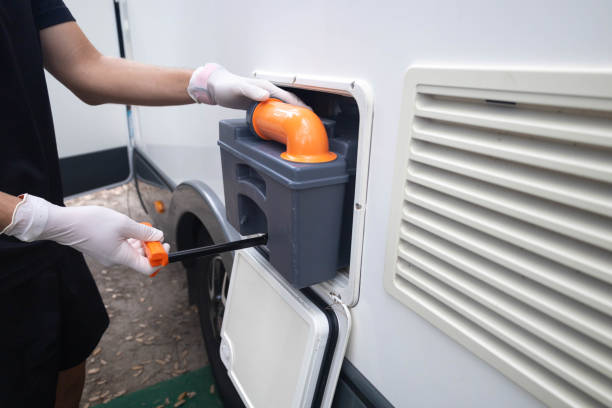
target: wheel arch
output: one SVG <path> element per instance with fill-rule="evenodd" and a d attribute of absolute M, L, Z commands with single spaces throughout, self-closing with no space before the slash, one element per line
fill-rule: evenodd
<path fill-rule="evenodd" d="M 168 231 L 166 239 L 174 249 L 179 250 L 191 248 L 198 244 L 202 245 L 201 235 L 203 227 L 207 235 L 206 244 L 217 244 L 239 239 L 239 235 L 227 221 L 225 217 L 225 207 L 217 195 L 206 183 L 195 180 L 181 183 L 173 192 L 168 213 L 167 227 Z M 220 254 L 225 265 L 231 266 L 233 262 L 233 251 Z M 195 303 L 195 296 L 190 286 L 190 303 Z M 188 275 L 190 281 L 194 278 Z"/>
<path fill-rule="evenodd" d="M 196 180 L 184 182 L 178 185 L 172 195 L 168 216 L 169 241 L 178 249 L 186 249 L 180 245 L 186 243 L 185 232 L 186 224 L 198 221 L 207 229 L 214 243 L 220 243 L 235 239 L 239 239 L 239 235 L 225 218 L 225 206 L 214 191 L 206 183 Z"/>

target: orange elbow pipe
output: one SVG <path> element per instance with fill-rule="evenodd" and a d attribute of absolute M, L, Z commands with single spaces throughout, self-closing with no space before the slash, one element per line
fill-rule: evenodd
<path fill-rule="evenodd" d="M 309 109 L 288 104 L 276 99 L 269 99 L 255 105 L 249 112 L 247 119 L 253 131 L 264 140 L 273 140 L 286 145 L 287 150 L 281 154 L 282 158 L 289 161 L 303 163 L 320 163 L 334 161 L 338 155 L 329 151 L 329 142 L 325 128 L 319 117 Z"/>

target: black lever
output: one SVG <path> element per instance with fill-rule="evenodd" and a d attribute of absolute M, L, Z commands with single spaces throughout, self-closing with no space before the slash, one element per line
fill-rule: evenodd
<path fill-rule="evenodd" d="M 178 251 L 168 254 L 168 262 L 170 263 L 198 257 L 216 254 L 235 250 L 248 248 L 266 244 L 268 239 L 268 234 L 264 233 L 260 233 L 256 234 L 250 235 L 243 239 L 226 243 Z"/>

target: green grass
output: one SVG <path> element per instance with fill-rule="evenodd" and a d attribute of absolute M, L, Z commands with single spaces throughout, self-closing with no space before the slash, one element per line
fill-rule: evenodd
<path fill-rule="evenodd" d="M 187 402 L 180 406 L 182 408 L 222 408 L 223 406 L 216 392 L 211 394 L 211 387 L 214 383 L 211 370 L 209 366 L 202 368 L 162 382 L 141 390 L 116 398 L 105 404 L 96 405 L 94 408 L 154 408 L 160 405 L 169 407 L 173 407 L 176 402 L 179 395 L 184 392 L 196 392 L 194 398 L 185 398 Z M 166 397 L 170 403 L 166 405 Z"/>

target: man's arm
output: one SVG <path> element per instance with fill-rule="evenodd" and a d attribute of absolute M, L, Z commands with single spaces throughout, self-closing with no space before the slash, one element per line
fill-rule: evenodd
<path fill-rule="evenodd" d="M 75 22 L 68 22 L 41 30 L 40 34 L 45 68 L 84 102 L 94 105 L 105 103 L 113 103 L 154 106 L 187 104 L 194 102 L 186 91 L 193 70 L 183 69 L 163 68 L 139 63 L 124 59 L 104 56 L 92 45 Z"/>
<path fill-rule="evenodd" d="M 2 231 L 11 223 L 13 214 L 16 206 L 21 200 L 17 197 L 1 192 L 0 193 L 0 231 Z"/>
<path fill-rule="evenodd" d="M 265 80 L 240 77 L 229 72 L 218 64 L 208 64 L 195 70 L 183 69 L 163 68 L 118 58 L 102 56 L 89 41 L 75 22 L 68 22 L 46 28 L 40 31 L 44 62 L 46 69 L 83 101 L 89 104 L 113 103 L 156 106 L 188 104 L 196 100 L 200 103 L 238 109 L 248 109 L 253 100 L 260 101 L 273 97 L 295 105 L 306 106 L 297 96 L 280 88 Z"/>

